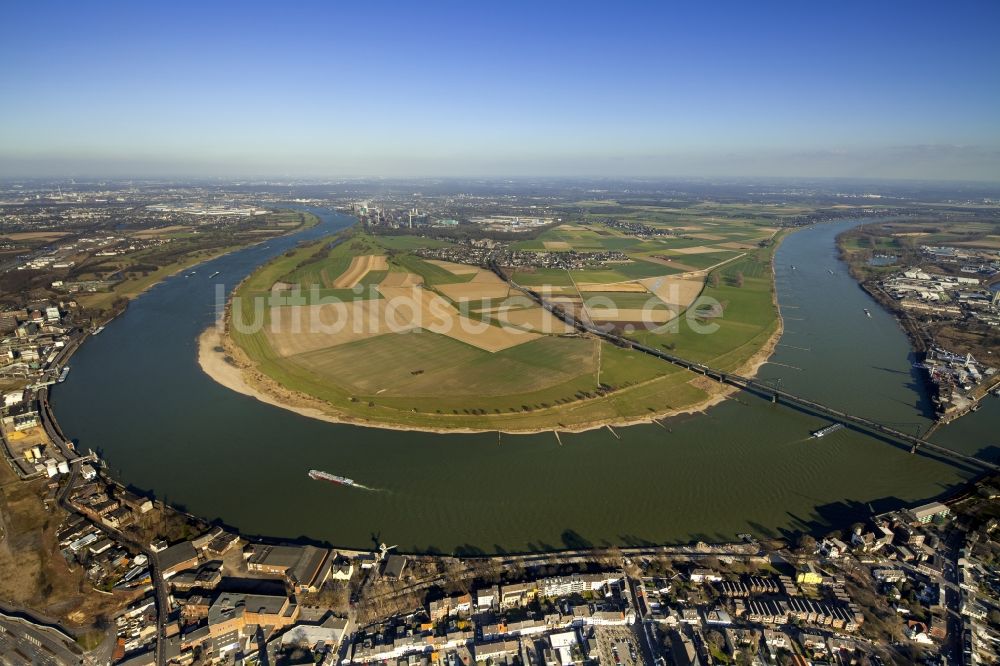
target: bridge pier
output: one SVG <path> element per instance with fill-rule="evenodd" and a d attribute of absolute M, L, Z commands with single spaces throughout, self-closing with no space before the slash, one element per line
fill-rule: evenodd
<path fill-rule="evenodd" d="M 776 404 L 779 402 L 778 393 L 773 393 L 771 399 L 772 404 Z"/>

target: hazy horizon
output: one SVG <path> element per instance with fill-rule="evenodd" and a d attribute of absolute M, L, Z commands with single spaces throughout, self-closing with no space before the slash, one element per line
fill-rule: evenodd
<path fill-rule="evenodd" d="M 10 31 L 0 48 L 6 66 L 0 74 L 6 102 L 0 106 L 0 177 L 252 177 L 297 178 L 368 177 L 851 178 L 1000 182 L 1000 41 L 993 36 L 1000 5 L 986 2 L 814 6 L 776 3 L 763 10 L 742 4 L 685 7 L 566 4 L 484 6 L 448 3 L 382 9 L 307 3 L 286 7 L 254 2 L 210 6 L 181 2 L 168 5 L 14 5 L 4 8 Z"/>

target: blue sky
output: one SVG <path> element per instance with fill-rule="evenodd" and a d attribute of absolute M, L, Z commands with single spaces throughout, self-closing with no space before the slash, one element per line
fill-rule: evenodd
<path fill-rule="evenodd" d="M 576 2 L 334 3 L 40 2 L 3 3 L 0 16 L 5 28 L 0 52 L 0 175 L 338 175 L 842 176 L 1000 180 L 1000 2 L 593 3 Z"/>

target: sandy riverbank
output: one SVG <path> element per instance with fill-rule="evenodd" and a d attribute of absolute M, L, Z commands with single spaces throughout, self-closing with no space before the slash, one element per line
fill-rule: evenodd
<path fill-rule="evenodd" d="M 198 337 L 198 362 L 203 371 L 216 382 L 238 393 L 252 397 L 264 403 L 282 408 L 303 416 L 329 422 L 395 430 L 443 433 L 468 433 L 495 432 L 498 428 L 433 427 L 396 424 L 333 413 L 331 405 L 302 393 L 291 391 L 255 368 L 243 352 L 225 336 L 222 325 L 212 325 Z M 667 410 L 634 419 L 605 419 L 558 428 L 499 429 L 506 434 L 535 434 L 558 430 L 562 432 L 581 432 L 607 427 L 623 427 L 649 423 L 674 416 L 702 412 L 724 401 L 738 389 L 701 377 L 696 377 L 690 381 L 709 394 L 706 399 L 682 408 Z M 753 376 L 772 354 L 783 331 L 783 323 L 779 313 L 777 327 L 763 347 L 740 368 L 740 375 Z"/>
<path fill-rule="evenodd" d="M 223 339 L 221 327 L 214 325 L 204 331 L 198 338 L 198 362 L 203 371 L 216 382 L 238 393 L 252 397 L 262 402 L 287 409 L 308 417 L 337 423 L 341 421 L 316 408 L 292 403 L 293 395 L 283 396 L 270 394 L 257 385 L 260 380 L 252 378 L 252 370 L 237 363 L 231 354 L 234 346 Z"/>

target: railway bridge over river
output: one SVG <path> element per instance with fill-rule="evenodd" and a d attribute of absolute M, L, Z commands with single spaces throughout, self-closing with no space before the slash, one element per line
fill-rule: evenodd
<path fill-rule="evenodd" d="M 491 264 L 489 268 L 514 288 L 526 295 L 559 319 L 581 332 L 596 335 L 618 346 L 637 350 L 724 384 L 766 396 L 776 403 L 784 403 L 828 418 L 836 422 L 909 446 L 912 454 L 921 449 L 985 471 L 1000 472 L 1000 465 L 925 440 L 916 435 L 903 432 L 867 418 L 845 412 L 794 394 L 758 380 L 727 372 L 677 356 L 619 335 L 581 320 L 561 307 L 551 303 L 532 289 L 519 285 L 502 272 L 499 266 Z"/>

